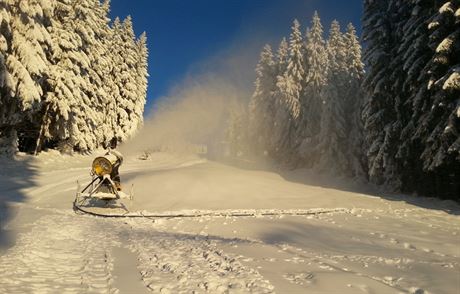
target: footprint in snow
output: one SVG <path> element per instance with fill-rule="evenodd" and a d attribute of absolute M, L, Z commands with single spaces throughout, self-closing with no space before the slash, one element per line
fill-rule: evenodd
<path fill-rule="evenodd" d="M 415 287 L 411 287 L 409 290 L 409 293 L 412 294 L 428 294 L 430 293 L 420 288 Z"/>
<path fill-rule="evenodd" d="M 287 273 L 283 275 L 283 278 L 294 284 L 300 285 L 311 284 L 315 281 L 314 280 L 315 277 L 313 273 Z"/>
<path fill-rule="evenodd" d="M 415 250 L 416 248 L 415 246 L 409 243 L 406 242 L 403 244 L 405 249 Z"/>

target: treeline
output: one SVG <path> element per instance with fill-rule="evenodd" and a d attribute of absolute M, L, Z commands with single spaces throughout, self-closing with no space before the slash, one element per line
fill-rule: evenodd
<path fill-rule="evenodd" d="M 294 21 L 288 42 L 284 38 L 275 54 L 268 44 L 263 49 L 256 70 L 255 90 L 247 110 L 238 110 L 231 113 L 227 138 L 233 155 L 253 155 L 269 157 L 277 163 L 290 168 L 306 167 L 367 180 L 394 190 L 446 198 L 460 199 L 460 18 L 459 1 L 400 1 L 396 0 L 376 1 L 368 0 L 364 2 L 363 31 L 365 73 L 361 55 L 361 47 L 352 24 L 342 34 L 338 21 L 331 24 L 327 40 L 323 40 L 323 32 L 319 17 L 316 12 L 310 26 L 303 35 L 298 22 Z"/>
<path fill-rule="evenodd" d="M 136 40 L 130 16 L 121 22 L 117 17 L 112 23 L 108 16 L 109 8 L 109 1 L 89 0 L 33 0 L 29 1 L 17 0 L 0 1 L 0 148 L 16 151 L 38 152 L 44 148 L 56 148 L 61 150 L 90 151 L 105 145 L 114 137 L 122 141 L 133 135 L 142 123 L 147 87 L 147 49 L 145 32 Z"/>
<path fill-rule="evenodd" d="M 331 25 L 327 42 L 323 36 L 323 28 L 318 13 L 314 14 L 311 25 L 303 34 L 299 21 L 294 20 L 288 40 L 283 38 L 275 54 L 267 44 L 261 53 L 259 62 L 256 69 L 255 91 L 250 102 L 247 119 L 242 115 L 232 115 L 229 137 L 231 150 L 234 154 L 240 152 L 267 156 L 281 164 L 292 168 L 299 167 L 311 167 L 351 176 L 363 175 L 364 166 L 362 161 L 360 135 L 362 127 L 358 118 L 362 96 L 360 86 L 364 73 L 361 57 L 361 48 L 353 24 L 348 24 L 346 31 L 342 32 L 339 23 L 335 20 Z"/>
<path fill-rule="evenodd" d="M 367 95 L 366 103 L 363 114 L 365 121 L 365 146 L 369 169 L 369 177 L 372 182 L 388 184 L 404 191 L 415 191 L 425 194 L 460 199 L 460 1 L 436 1 L 432 0 L 412 1 L 398 1 L 394 0 L 380 1 L 366 0 L 364 6 L 363 39 L 367 46 L 364 56 L 368 69 L 364 85 Z"/>

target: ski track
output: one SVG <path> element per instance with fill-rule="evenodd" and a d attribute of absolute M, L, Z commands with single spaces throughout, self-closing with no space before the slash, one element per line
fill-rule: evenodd
<path fill-rule="evenodd" d="M 233 291 L 264 293 L 273 293 L 273 286 L 254 269 L 243 266 L 236 258 L 217 249 L 216 243 L 206 238 L 191 235 L 173 234 L 155 230 L 151 220 L 137 220 L 130 225 L 125 221 L 74 215 L 72 211 L 64 212 L 43 217 L 32 225 L 33 229 L 19 237 L 15 246 L 0 257 L 0 293 L 119 293 L 113 286 L 113 277 L 114 259 L 111 254 L 112 248 L 119 247 L 126 242 L 130 250 L 138 255 L 138 268 L 145 286 L 155 293 L 179 293 L 195 291 L 199 292 L 226 293 Z"/>
<path fill-rule="evenodd" d="M 70 211 L 65 215 L 50 215 L 41 218 L 35 222 L 31 231 L 20 236 L 15 246 L 8 251 L 4 256 L 0 257 L 0 293 L 118 293 L 111 285 L 112 281 L 111 272 L 113 268 L 113 259 L 110 253 L 110 249 L 113 245 L 114 239 L 106 228 L 98 224 L 97 220 L 88 218 L 81 218 L 76 225 L 75 216 Z"/>
<path fill-rule="evenodd" d="M 138 254 L 140 264 L 139 268 L 144 282 L 154 293 L 192 293 L 196 292 L 227 293 L 232 291 L 260 293 L 273 293 L 274 287 L 255 270 L 249 267 L 244 266 L 233 256 L 226 254 L 217 248 L 218 241 L 214 241 L 207 236 L 161 232 L 151 233 L 151 224 L 147 223 L 140 227 L 137 223 L 137 229 L 129 231 L 130 249 Z"/>

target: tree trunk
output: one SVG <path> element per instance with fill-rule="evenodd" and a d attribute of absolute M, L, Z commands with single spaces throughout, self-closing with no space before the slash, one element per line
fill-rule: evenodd
<path fill-rule="evenodd" d="M 38 153 L 42 151 L 43 143 L 43 142 L 45 138 L 45 134 L 46 130 L 49 126 L 48 112 L 50 107 L 50 103 L 47 103 L 43 117 L 42 123 L 40 129 L 39 135 L 37 139 L 36 145 L 34 153 L 35 156 L 39 154 Z"/>

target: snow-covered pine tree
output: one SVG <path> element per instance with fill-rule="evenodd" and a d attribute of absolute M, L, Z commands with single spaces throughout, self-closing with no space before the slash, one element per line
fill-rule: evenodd
<path fill-rule="evenodd" d="M 328 63 L 327 80 L 329 81 L 331 77 L 335 83 L 340 86 L 345 87 L 347 71 L 347 50 L 346 46 L 345 39 L 340 29 L 340 25 L 338 20 L 332 21 L 329 33 L 329 38 L 326 44 L 326 50 Z"/>
<path fill-rule="evenodd" d="M 276 75 L 284 74 L 284 73 L 287 69 L 288 64 L 289 52 L 289 45 L 285 37 L 283 37 L 279 45 L 276 55 L 275 63 L 276 65 Z"/>
<path fill-rule="evenodd" d="M 7 36 L 4 56 L 6 72 L 3 97 L 7 101 L 8 109 L 6 115 L 4 128 L 14 129 L 18 134 L 22 145 L 29 149 L 33 148 L 34 142 L 30 138 L 35 136 L 39 133 L 40 113 L 43 105 L 42 96 L 46 87 L 46 74 L 49 66 L 47 55 L 50 47 L 51 39 L 47 30 L 52 11 L 52 1 L 38 0 L 26 1 L 11 0 L 2 2 L 4 14 L 4 26 L 8 20 L 8 28 L 3 27 L 1 31 L 9 30 L 9 36 Z"/>
<path fill-rule="evenodd" d="M 11 16 L 10 11 L 10 6 L 5 0 L 0 3 L 0 89 L 3 90 L 6 83 L 6 74 L 7 76 L 5 61 L 6 63 L 6 55 L 8 51 L 10 40 L 11 42 L 11 35 L 10 20 Z M 2 90 L 0 98 L 2 98 L 3 98 L 4 94 Z M 0 99 L 0 104 L 4 100 Z"/>
<path fill-rule="evenodd" d="M 345 112 L 348 121 L 347 123 L 349 131 L 347 136 L 348 138 L 348 147 L 346 151 L 347 157 L 349 161 L 351 174 L 358 178 L 363 179 L 367 178 L 366 159 L 363 148 L 363 123 L 361 118 L 364 95 L 362 88 L 362 82 L 364 75 L 364 65 L 362 61 L 362 49 L 357 36 L 356 31 L 352 23 L 349 23 L 344 38 L 346 50 L 347 84 L 346 89 L 344 93 L 348 102 L 345 104 Z"/>
<path fill-rule="evenodd" d="M 148 58 L 147 37 L 144 31 L 139 38 L 136 43 L 136 56 L 137 60 L 136 67 L 136 76 L 137 96 L 137 100 L 135 101 L 133 117 L 136 117 L 135 122 L 138 124 L 133 126 L 136 132 L 143 124 L 143 117 L 144 107 L 146 102 L 148 81 Z"/>
<path fill-rule="evenodd" d="M 103 5 L 97 0 L 72 1 L 64 0 L 56 0 L 56 5 L 53 21 L 50 30 L 53 37 L 53 54 L 51 58 L 52 63 L 49 76 L 50 89 L 45 97 L 46 103 L 43 117 L 42 130 L 39 140 L 47 139 L 58 143 L 60 149 L 72 149 L 82 151 L 90 151 L 102 145 L 113 137 L 113 128 L 107 119 L 107 110 L 113 105 L 111 97 L 105 90 L 109 82 L 108 77 L 110 63 L 108 57 L 110 48 L 108 42 L 109 30 L 107 14 L 109 9 L 107 0 Z M 41 144 L 37 144 L 38 150 Z"/>
<path fill-rule="evenodd" d="M 111 24 L 111 33 L 110 44 L 111 52 L 110 59 L 111 63 L 110 70 L 110 76 L 112 80 L 108 85 L 110 87 L 109 90 L 113 98 L 114 105 L 113 108 L 110 108 L 110 114 L 108 117 L 110 120 L 110 124 L 113 129 L 115 137 L 119 138 L 123 132 L 119 125 L 119 116 L 118 112 L 119 104 L 122 98 L 121 93 L 121 80 L 120 78 L 122 65 L 124 61 L 122 55 L 123 45 L 123 41 L 121 37 L 122 31 L 122 24 L 120 19 L 117 16 Z"/>
<path fill-rule="evenodd" d="M 6 63 L 8 74 L 7 83 L 10 90 L 10 95 L 16 98 L 21 111 L 34 110 L 40 107 L 41 97 L 43 93 L 43 77 L 46 72 L 48 67 L 47 56 L 47 51 L 50 47 L 51 39 L 46 28 L 46 23 L 50 15 L 51 9 L 49 1 L 41 0 L 24 1 L 16 0 L 10 0 L 10 5 L 11 15 L 10 19 L 11 35 L 11 41 L 6 59 Z"/>
<path fill-rule="evenodd" d="M 302 82 L 305 78 L 304 63 L 303 41 L 300 29 L 300 23 L 296 20 L 294 20 L 289 42 L 289 53 L 288 60 L 285 72 L 278 75 L 277 79 L 275 95 L 277 100 L 286 110 L 286 117 L 277 117 L 276 122 L 280 124 L 277 128 L 281 137 L 279 137 L 277 157 L 285 164 L 292 164 L 297 161 L 297 154 L 296 150 L 299 142 L 296 132 L 301 109 L 300 98 L 302 91 Z"/>
<path fill-rule="evenodd" d="M 281 158 L 281 152 L 287 146 L 283 146 L 288 140 L 286 129 L 287 131 L 290 127 L 290 117 L 286 101 L 279 88 L 277 82 L 282 80 L 283 76 L 287 69 L 289 54 L 289 46 L 286 38 L 283 38 L 279 45 L 275 60 L 275 77 L 276 85 L 273 95 L 274 106 L 275 110 L 273 119 L 272 132 L 269 143 L 269 154 L 274 158 Z"/>
<path fill-rule="evenodd" d="M 283 86 L 284 100 L 294 121 L 292 122 L 296 125 L 301 110 L 300 99 L 300 95 L 302 91 L 302 82 L 304 78 L 305 71 L 303 67 L 304 66 L 303 61 L 304 55 L 302 43 L 302 34 L 300 31 L 300 23 L 296 20 L 294 20 L 291 30 L 291 34 L 289 38 L 289 53 L 285 72 L 281 74 L 281 81 L 277 81 Z M 294 137 L 290 139 L 292 142 L 296 141 Z"/>
<path fill-rule="evenodd" d="M 6 97 L 7 90 L 6 92 L 5 89 L 7 79 L 6 60 L 6 55 L 8 51 L 11 40 L 11 36 L 10 19 L 11 18 L 10 11 L 10 7 L 6 1 L 2 1 L 0 4 L 0 96 L 0 102 L 2 107 L 0 109 L 0 123 L 3 122 L 4 115 L 7 105 L 5 105 L 6 101 L 2 100 Z"/>
<path fill-rule="evenodd" d="M 0 2 L 0 106 L 0 135 L 4 144 L 6 137 L 12 137 L 11 144 L 18 140 L 11 130 L 18 130 L 21 149 L 29 151 L 34 149 L 38 152 L 43 147 L 67 146 L 71 149 L 82 151 L 90 151 L 106 143 L 116 135 L 121 140 L 133 134 L 142 122 L 142 114 L 145 102 L 147 83 L 147 52 L 145 35 L 136 44 L 130 18 L 116 29 L 110 29 L 108 16 L 109 0 L 81 0 L 77 1 L 61 0 L 34 0 L 28 1 L 8 0 Z M 119 39 L 118 46 L 114 46 L 113 39 Z"/>
<path fill-rule="evenodd" d="M 350 77 L 354 79 L 350 91 L 354 91 L 359 89 L 360 82 L 363 78 L 364 74 L 364 65 L 362 61 L 362 48 L 357 35 L 356 30 L 353 24 L 349 23 L 347 26 L 347 30 L 345 34 L 345 42 L 347 50 L 347 54 L 346 58 L 347 64 L 347 71 Z"/>
<path fill-rule="evenodd" d="M 138 61 L 136 51 L 137 51 L 131 17 L 129 16 L 121 23 L 117 18 L 113 24 L 114 36 L 112 46 L 114 53 L 114 65 L 112 71 L 112 75 L 115 80 L 115 91 L 117 107 L 117 117 L 114 125 L 116 128 L 116 135 L 122 142 L 134 135 L 142 120 L 135 111 L 136 105 L 145 103 L 145 97 L 138 97 L 136 77 L 137 75 L 136 64 Z"/>
<path fill-rule="evenodd" d="M 117 111 L 115 105 L 116 104 L 111 94 L 109 85 L 113 83 L 114 77 L 110 75 L 110 70 L 113 65 L 111 61 L 112 49 L 110 39 L 112 35 L 110 30 L 108 17 L 109 5 L 109 1 L 104 1 L 101 6 L 100 0 L 87 0 L 81 2 L 81 12 L 85 15 L 84 20 L 87 27 L 86 34 L 82 36 L 83 42 L 87 44 L 86 48 L 86 52 L 91 63 L 91 67 L 88 75 L 90 84 L 90 92 L 88 96 L 92 98 L 92 105 L 93 111 L 91 119 L 92 126 L 97 145 L 106 145 L 115 135 L 115 128 L 112 123 Z"/>
<path fill-rule="evenodd" d="M 437 5 L 438 10 L 428 24 L 429 32 L 429 45 L 432 50 L 433 56 L 425 68 L 429 68 L 427 75 L 427 90 L 424 103 L 424 110 L 418 121 L 416 133 L 423 138 L 423 150 L 421 156 L 424 172 L 428 173 L 428 178 L 433 182 L 427 193 L 436 194 L 440 197 L 447 197 L 459 199 L 460 191 L 459 179 L 460 175 L 460 39 L 460 3 L 456 1 L 443 1 Z"/>
<path fill-rule="evenodd" d="M 274 93 L 276 85 L 275 66 L 274 58 L 270 44 L 265 46 L 260 54 L 260 58 L 256 68 L 256 73 L 255 90 L 251 98 L 249 105 L 249 127 L 251 138 L 254 138 L 254 143 L 252 147 L 252 152 L 258 155 L 264 154 L 264 152 L 268 152 L 272 129 L 274 121 L 273 120 L 275 110 Z"/>
<path fill-rule="evenodd" d="M 460 191 L 458 182 L 460 166 L 459 151 L 458 97 L 459 93 L 458 79 L 459 57 L 459 1 L 410 1 L 392 0 L 386 2 L 366 1 L 364 22 L 365 40 L 369 42 L 366 52 L 369 69 L 366 79 L 366 88 L 370 95 L 366 104 L 364 115 L 366 119 L 366 141 L 370 147 L 368 154 L 371 180 L 380 177 L 383 182 L 398 182 L 405 191 L 415 191 L 440 197 L 458 198 Z M 384 130 L 384 135 L 379 135 L 378 130 Z"/>
<path fill-rule="evenodd" d="M 327 80 L 325 72 L 327 72 L 327 53 L 325 43 L 323 36 L 323 27 L 318 13 L 316 10 L 311 21 L 311 26 L 308 30 L 306 35 L 305 50 L 307 58 L 306 59 L 306 64 L 307 72 L 306 70 L 307 78 L 306 82 L 307 84 L 306 91 L 312 92 L 318 94 L 320 91 L 323 85 L 325 85 Z"/>
<path fill-rule="evenodd" d="M 405 82 L 407 78 L 407 73 L 404 67 L 407 61 L 404 59 L 406 50 L 414 50 L 412 42 L 406 43 L 405 37 L 412 38 L 416 32 L 408 33 L 405 32 L 410 19 L 414 17 L 412 14 L 417 12 L 412 10 L 416 2 L 420 3 L 423 1 L 412 1 L 392 0 L 387 2 L 387 13 L 391 28 L 390 35 L 391 44 L 390 59 L 386 60 L 386 65 L 389 75 L 387 78 L 388 84 L 388 104 L 393 116 L 393 118 L 387 122 L 388 129 L 391 130 L 391 139 L 386 141 L 388 144 L 390 162 L 386 164 L 386 170 L 391 172 L 386 182 L 395 188 L 399 189 L 404 188 L 405 177 L 414 173 L 409 170 L 413 169 L 407 164 L 410 162 L 409 158 L 401 157 L 399 151 L 407 138 L 402 135 L 405 126 L 407 126 L 411 113 L 410 99 L 411 95 L 408 91 L 410 89 Z M 410 34 L 414 34 L 409 37 Z"/>
<path fill-rule="evenodd" d="M 345 93 L 348 89 L 348 84 L 347 49 L 344 37 L 341 32 L 339 22 L 335 20 L 331 24 L 327 46 L 328 64 L 327 79 L 327 84 L 323 86 L 320 93 L 322 100 L 322 106 L 320 132 L 318 135 L 318 143 L 315 147 L 318 155 L 315 159 L 316 166 L 320 169 L 339 174 L 348 174 L 350 170 L 347 153 L 348 147 L 348 134 L 349 120 L 346 114 L 345 109 L 349 103 L 348 98 Z"/>
<path fill-rule="evenodd" d="M 306 57 L 304 61 L 305 75 L 301 97 L 301 116 L 297 135 L 301 143 L 298 151 L 304 159 L 304 163 L 308 166 L 312 165 L 313 154 L 316 144 L 316 137 L 320 131 L 321 109 L 321 90 L 326 83 L 327 63 L 327 55 L 325 43 L 323 36 L 323 27 L 318 13 L 315 12 L 311 22 L 311 27 L 307 31 L 304 47 Z"/>
<path fill-rule="evenodd" d="M 288 57 L 286 70 L 284 74 L 285 78 L 285 83 L 288 83 L 285 88 L 287 90 L 285 98 L 291 114 L 295 121 L 299 118 L 301 107 L 300 103 L 303 81 L 305 77 L 304 60 L 304 55 L 303 38 L 300 29 L 300 23 L 296 20 L 294 20 L 289 41 L 289 57 Z"/>
<path fill-rule="evenodd" d="M 91 64 L 91 71 L 90 73 L 91 83 L 94 90 L 94 97 L 97 98 L 97 105 L 95 114 L 98 126 L 95 132 L 98 139 L 98 145 L 107 146 L 110 141 L 115 135 L 115 129 L 112 123 L 113 119 L 111 117 L 116 116 L 115 103 L 114 97 L 111 92 L 112 86 L 114 82 L 114 78 L 111 74 L 112 60 L 111 58 L 112 54 L 111 40 L 113 33 L 109 26 L 110 18 L 108 17 L 110 5 L 110 0 L 104 0 L 101 5 L 99 0 L 94 1 L 94 13 L 91 14 L 88 21 L 94 25 L 94 41 L 88 54 Z"/>
<path fill-rule="evenodd" d="M 429 182 L 420 179 L 424 177 L 423 164 L 420 159 L 422 142 L 424 139 L 418 136 L 415 130 L 422 110 L 423 98 L 427 89 L 426 79 L 427 69 L 425 67 L 432 56 L 432 51 L 428 46 L 428 22 L 436 10 L 433 5 L 432 1 L 412 1 L 403 4 L 398 10 L 404 9 L 409 15 L 401 25 L 402 32 L 399 37 L 401 40 L 397 53 L 397 61 L 400 65 L 402 69 L 398 70 L 400 82 L 399 83 L 400 87 L 397 91 L 399 95 L 403 97 L 400 109 L 401 117 L 404 120 L 398 150 L 396 157 L 399 161 L 403 185 L 403 189 L 407 191 L 424 190 L 423 185 Z"/>
<path fill-rule="evenodd" d="M 16 151 L 17 143 L 17 135 L 14 129 L 11 125 L 11 118 L 12 114 L 15 110 L 15 103 L 13 103 L 9 94 L 10 92 L 7 86 L 7 77 L 6 58 L 9 48 L 11 40 L 11 33 L 10 20 L 11 16 L 10 11 L 10 4 L 6 1 L 1 1 L 0 4 L 0 154 L 12 153 Z"/>
<path fill-rule="evenodd" d="M 381 184 L 386 184 L 395 188 L 399 188 L 401 183 L 399 177 L 395 160 L 396 149 L 399 136 L 394 123 L 398 117 L 394 108 L 393 97 L 389 91 L 392 86 L 392 81 L 390 80 L 391 72 L 388 63 L 392 56 L 392 50 L 396 47 L 392 39 L 392 22 L 389 15 L 387 2 L 383 1 L 365 0 L 364 5 L 363 34 L 363 40 L 367 45 L 364 55 L 364 59 L 369 69 L 364 81 L 364 86 L 367 97 L 364 106 L 363 115 L 365 134 L 364 140 L 367 152 L 369 175 L 370 182 Z"/>
<path fill-rule="evenodd" d="M 61 149 L 66 145 L 71 149 L 75 147 L 81 150 L 87 150 L 92 148 L 95 140 L 91 133 L 91 130 L 87 130 L 85 135 L 83 128 L 88 127 L 80 120 L 91 113 L 91 98 L 87 97 L 87 91 L 89 84 L 88 74 L 91 66 L 90 61 L 83 47 L 82 32 L 78 31 L 84 27 L 76 13 L 74 0 L 57 0 L 51 24 L 50 31 L 52 42 L 50 61 L 51 64 L 48 73 L 49 90 L 44 96 L 46 103 L 36 152 L 40 151 L 45 140 L 59 142 Z"/>

